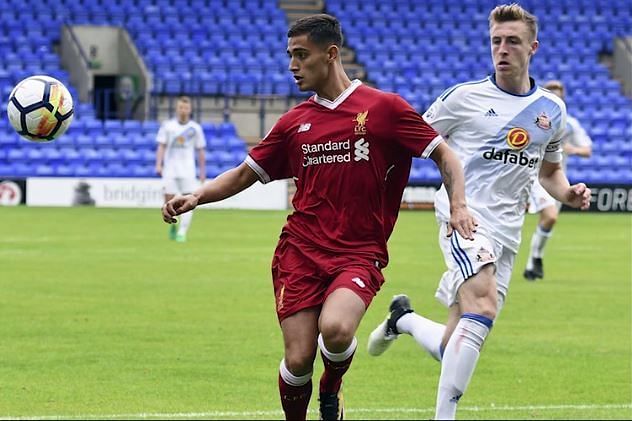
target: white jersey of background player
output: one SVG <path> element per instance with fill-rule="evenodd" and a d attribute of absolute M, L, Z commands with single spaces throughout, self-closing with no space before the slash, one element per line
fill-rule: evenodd
<path fill-rule="evenodd" d="M 412 311 L 408 297 L 396 295 L 391 303 L 389 317 L 370 334 L 368 348 L 370 355 L 381 355 L 400 333 L 408 333 L 441 363 L 435 418 L 440 419 L 455 419 L 458 402 L 468 385 L 479 357 L 480 350 L 504 301 L 508 287 L 515 256 L 520 242 L 520 232 L 533 179 L 538 174 L 543 185 L 553 196 L 571 206 L 585 208 L 589 206 L 590 190 L 583 184 L 570 186 L 559 164 L 562 158 L 560 140 L 566 121 L 566 113 L 564 103 L 550 92 L 540 89 L 529 76 L 529 61 L 538 49 L 536 18 L 516 4 L 497 6 L 490 14 L 490 39 L 495 75 L 487 79 L 458 85 L 446 91 L 425 113 L 424 119 L 442 135 L 461 158 L 465 175 L 467 204 L 478 221 L 478 228 L 473 240 L 467 240 L 446 227 L 450 209 L 445 201 L 445 189 L 440 189 L 435 200 L 436 212 L 440 224 L 439 241 L 448 269 L 441 279 L 435 296 L 448 307 L 448 323 L 444 325 L 427 319 Z"/>
<path fill-rule="evenodd" d="M 193 192 L 206 177 L 205 156 L 206 140 L 201 126 L 190 118 L 191 114 L 191 100 L 187 97 L 179 97 L 176 104 L 176 117 L 162 123 L 156 138 L 158 145 L 156 156 L 156 173 L 162 176 L 165 199 L 165 203 L 177 194 L 187 194 Z M 176 231 L 176 225 L 170 225 L 170 238 L 180 242 L 186 241 L 186 235 L 192 219 L 192 212 L 187 212 L 180 217 L 180 224 Z M 199 178 L 196 178 L 196 165 L 195 158 L 197 154 Z"/>
<path fill-rule="evenodd" d="M 531 192 L 529 203 L 529 213 L 539 213 L 539 222 L 531 238 L 530 251 L 523 277 L 531 281 L 544 277 L 543 260 L 545 246 L 552 235 L 552 231 L 559 215 L 561 204 L 547 193 L 536 179 Z M 592 141 L 584 129 L 575 118 L 568 115 L 566 129 L 562 141 L 564 156 L 562 164 L 563 171 L 566 172 L 566 156 L 575 155 L 587 158 L 591 156 L 592 150 Z M 565 89 L 563 83 L 554 79 L 545 83 L 544 87 L 559 97 L 564 98 Z"/>

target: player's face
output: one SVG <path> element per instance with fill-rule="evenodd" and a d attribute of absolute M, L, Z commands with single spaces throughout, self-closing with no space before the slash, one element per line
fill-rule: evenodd
<path fill-rule="evenodd" d="M 325 83 L 328 77 L 330 57 L 328 53 L 328 50 L 310 41 L 307 34 L 289 38 L 287 51 L 289 59 L 289 69 L 292 73 L 299 90 L 304 91 L 318 91 Z"/>
<path fill-rule="evenodd" d="M 176 110 L 177 118 L 179 122 L 183 123 L 187 122 L 190 118 L 191 114 L 191 104 L 186 102 L 180 101 L 178 101 L 176 106 Z"/>
<path fill-rule="evenodd" d="M 531 35 L 528 27 L 526 23 L 521 21 L 508 21 L 510 22 L 494 23 L 490 29 L 491 47 L 494 65 L 497 75 L 505 77 L 518 77 L 527 73 L 530 59 L 535 53 L 538 47 L 538 40 L 531 40 Z"/>

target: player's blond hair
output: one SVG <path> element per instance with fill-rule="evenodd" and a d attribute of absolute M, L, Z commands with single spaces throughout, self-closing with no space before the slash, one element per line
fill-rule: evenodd
<path fill-rule="evenodd" d="M 523 9 L 520 5 L 516 3 L 511 4 L 505 4 L 497 6 L 490 12 L 488 20 L 489 20 L 489 27 L 491 30 L 492 25 L 498 23 L 516 21 L 523 21 L 527 26 L 531 35 L 531 41 L 537 40 L 538 25 L 536 16 Z"/>
<path fill-rule="evenodd" d="M 188 103 L 186 104 L 191 104 L 191 98 L 188 96 L 179 96 L 177 100 L 179 102 Z"/>
<path fill-rule="evenodd" d="M 545 82 L 543 86 L 545 89 L 552 90 L 559 90 L 561 93 L 563 97 L 565 93 L 565 88 L 563 83 L 559 80 L 550 80 L 546 82 Z"/>

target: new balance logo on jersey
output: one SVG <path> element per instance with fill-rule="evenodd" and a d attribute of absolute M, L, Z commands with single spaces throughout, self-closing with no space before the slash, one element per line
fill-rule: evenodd
<path fill-rule="evenodd" d="M 368 141 L 365 141 L 363 137 L 354 143 L 355 150 L 354 153 L 355 156 L 354 159 L 356 161 L 364 160 L 368 161 L 369 159 L 369 145 Z"/>
<path fill-rule="evenodd" d="M 485 114 L 486 117 L 498 117 L 498 115 L 493 108 L 490 108 Z"/>
<path fill-rule="evenodd" d="M 298 133 L 306 132 L 310 130 L 311 126 L 311 123 L 303 123 L 305 124 L 301 124 L 298 129 Z"/>
<path fill-rule="evenodd" d="M 366 286 L 364 282 L 358 277 L 354 277 L 354 278 L 350 279 L 361 288 L 365 288 Z"/>
<path fill-rule="evenodd" d="M 530 168 L 535 168 L 539 160 L 538 156 L 534 158 L 529 158 L 528 155 L 521 151 L 518 153 L 514 151 L 508 149 L 502 150 L 497 150 L 494 148 L 483 153 L 483 158 L 487 160 L 499 161 L 505 164 L 511 164 L 518 165 Z"/>

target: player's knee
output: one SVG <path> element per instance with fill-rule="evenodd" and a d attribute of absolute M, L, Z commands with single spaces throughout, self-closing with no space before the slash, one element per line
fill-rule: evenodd
<path fill-rule="evenodd" d="M 478 302 L 479 308 L 476 313 L 489 319 L 493 321 L 496 317 L 498 312 L 498 299 L 497 294 L 493 294 L 487 297 L 486 297 Z"/>
<path fill-rule="evenodd" d="M 540 224 L 544 229 L 549 230 L 553 228 L 557 221 L 558 215 L 556 208 L 548 209 L 543 210 Z"/>
<path fill-rule="evenodd" d="M 478 297 L 474 299 L 462 302 L 461 305 L 461 309 L 463 313 L 469 313 L 478 314 L 492 320 L 496 318 L 498 311 L 498 300 L 495 294 L 494 295 Z"/>
<path fill-rule="evenodd" d="M 493 320 L 496 318 L 497 314 L 497 309 L 495 305 L 491 305 L 493 306 L 484 307 L 476 313 L 487 318 L 488 319 Z"/>
<path fill-rule="evenodd" d="M 320 329 L 325 345 L 330 352 L 339 352 L 345 350 L 353 340 L 355 333 L 354 325 L 343 320 L 329 320 L 327 321 L 322 321 Z"/>
<path fill-rule="evenodd" d="M 289 353 L 286 352 L 285 359 L 285 364 L 287 368 L 293 375 L 297 376 L 301 376 L 308 373 L 312 371 L 314 358 L 313 356 L 309 355 L 309 353 L 301 353 L 297 352 Z"/>

